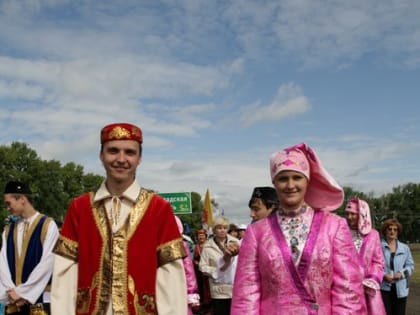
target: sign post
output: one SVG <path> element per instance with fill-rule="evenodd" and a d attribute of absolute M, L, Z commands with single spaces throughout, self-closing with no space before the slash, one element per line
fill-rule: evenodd
<path fill-rule="evenodd" d="M 192 212 L 191 197 L 191 193 L 189 192 L 176 192 L 174 193 L 159 193 L 160 196 L 170 203 L 174 211 L 174 214 L 178 215 L 181 214 L 191 214 Z"/>

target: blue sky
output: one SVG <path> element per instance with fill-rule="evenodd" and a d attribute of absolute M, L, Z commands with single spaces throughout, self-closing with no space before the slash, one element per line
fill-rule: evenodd
<path fill-rule="evenodd" d="M 98 157 L 100 128 L 107 123 L 124 120 L 139 125 L 144 131 L 144 156 L 137 174 L 141 185 L 163 192 L 194 191 L 204 195 L 207 188 L 228 217 L 235 223 L 249 223 L 247 203 L 254 186 L 270 185 L 268 158 L 274 152 L 299 142 L 305 142 L 315 149 L 327 168 L 340 184 L 379 195 L 391 191 L 392 187 L 420 180 L 420 2 L 416 0 L 321 1 L 317 0 L 234 0 L 230 1 L 184 0 L 148 1 L 0 0 L 0 120 L 3 131 L 0 135 L 1 145 L 21 140 L 37 151 L 42 158 L 82 164 L 87 172 L 103 173 Z"/>

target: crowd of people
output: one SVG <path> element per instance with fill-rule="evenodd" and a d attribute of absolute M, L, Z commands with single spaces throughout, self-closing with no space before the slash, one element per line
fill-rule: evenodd
<path fill-rule="evenodd" d="M 49 314 L 58 315 L 91 314 L 118 315 L 139 314 L 178 315 L 236 315 L 317 314 L 398 315 L 405 314 L 410 278 L 414 269 L 414 263 L 409 247 L 398 239 L 403 226 L 394 218 L 382 222 L 381 235 L 374 228 L 368 203 L 360 198 L 347 198 L 345 218 L 332 213 L 344 203 L 344 191 L 323 165 L 313 148 L 301 143 L 275 152 L 269 159 L 269 172 L 273 187 L 254 187 L 248 204 L 251 221 L 249 225 L 236 225 L 224 216 L 215 217 L 210 230 L 195 230 L 193 249 L 189 245 L 181 220 L 175 216 L 169 203 L 152 191 L 141 187 L 135 177 L 142 155 L 143 133 L 139 127 L 126 123 L 114 123 L 101 128 L 99 158 L 106 172 L 106 178 L 97 191 L 85 193 L 73 199 L 68 209 L 60 231 L 53 219 L 37 211 L 31 200 L 31 191 L 28 184 L 20 181 L 10 181 L 4 188 L 4 202 L 13 217 L 3 230 L 0 257 L 0 303 L 5 304 L 5 314 Z"/>

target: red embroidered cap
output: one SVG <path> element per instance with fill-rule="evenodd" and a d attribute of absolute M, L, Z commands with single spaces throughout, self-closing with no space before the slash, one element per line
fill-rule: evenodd
<path fill-rule="evenodd" d="M 108 141 L 115 140 L 133 140 L 137 141 L 141 143 L 143 142 L 142 136 L 142 132 L 140 128 L 132 124 L 128 123 L 114 123 L 103 127 L 101 131 L 101 144 L 102 144 Z"/>

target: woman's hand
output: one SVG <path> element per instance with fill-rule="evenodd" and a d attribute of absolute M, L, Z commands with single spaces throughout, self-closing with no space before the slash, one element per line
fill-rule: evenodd
<path fill-rule="evenodd" d="M 391 274 L 385 274 L 384 276 L 384 280 L 389 283 L 393 282 L 394 278 L 394 276 L 391 272 Z"/>

